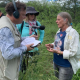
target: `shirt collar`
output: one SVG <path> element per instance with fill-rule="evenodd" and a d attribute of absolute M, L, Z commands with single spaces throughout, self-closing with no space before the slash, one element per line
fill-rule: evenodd
<path fill-rule="evenodd" d="M 66 33 L 70 31 L 72 28 L 72 26 L 70 26 L 66 29 Z M 61 29 L 60 29 L 56 32 L 59 33 Z"/>
<path fill-rule="evenodd" d="M 66 30 L 66 32 L 69 32 L 72 28 L 72 26 L 69 26 Z"/>

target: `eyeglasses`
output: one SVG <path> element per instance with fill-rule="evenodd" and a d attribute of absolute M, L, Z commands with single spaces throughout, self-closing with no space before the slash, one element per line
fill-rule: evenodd
<path fill-rule="evenodd" d="M 30 15 L 37 15 L 34 13 L 30 13 Z"/>

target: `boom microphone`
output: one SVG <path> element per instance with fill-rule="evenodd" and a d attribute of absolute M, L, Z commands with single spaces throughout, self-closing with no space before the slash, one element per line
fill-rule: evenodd
<path fill-rule="evenodd" d="M 42 30 L 46 29 L 45 28 L 45 26 L 32 26 L 32 28 L 34 28 L 37 29 L 35 28 Z"/>

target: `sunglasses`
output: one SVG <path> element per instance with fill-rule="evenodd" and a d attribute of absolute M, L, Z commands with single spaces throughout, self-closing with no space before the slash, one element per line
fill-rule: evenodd
<path fill-rule="evenodd" d="M 37 15 L 34 13 L 30 13 L 30 15 Z"/>

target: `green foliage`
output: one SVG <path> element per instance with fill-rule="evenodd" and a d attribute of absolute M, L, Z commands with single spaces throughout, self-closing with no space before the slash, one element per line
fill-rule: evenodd
<path fill-rule="evenodd" d="M 6 3 L 2 2 L 0 3 L 0 7 L 5 7 L 6 5 Z"/>
<path fill-rule="evenodd" d="M 78 32 L 80 36 L 80 23 L 78 23 L 74 28 L 78 31 Z"/>
<path fill-rule="evenodd" d="M 30 6 L 36 7 L 34 8 L 41 13 L 39 14 L 38 19 L 41 20 L 49 20 L 55 18 L 56 18 L 57 13 L 61 11 L 61 7 L 60 6 L 56 4 L 56 6 L 53 2 L 52 4 L 47 2 L 43 3 L 43 4 L 38 1 L 36 2 L 37 1 L 31 2 L 30 2 L 25 5 Z"/>
<path fill-rule="evenodd" d="M 12 0 L 0 0 L 0 7 L 5 7 L 7 3 L 12 2 Z M 13 0 L 15 1 L 17 0 Z"/>
<path fill-rule="evenodd" d="M 42 43 L 40 47 L 39 45 L 39 51 L 40 55 L 38 55 L 34 56 L 32 62 L 30 60 L 29 65 L 27 68 L 26 73 L 26 74 L 21 77 L 21 75 L 19 78 L 23 78 L 23 80 L 59 80 L 54 76 L 53 61 L 53 53 L 48 52 L 45 47 L 45 44 L 50 43 L 52 43 L 54 41 L 54 37 L 58 28 L 55 21 L 56 21 L 57 12 L 58 14 L 59 12 L 58 7 L 54 5 L 55 6 L 51 5 L 47 5 L 46 3 L 43 5 L 39 4 L 38 3 L 38 7 L 35 7 L 37 4 L 33 5 L 40 13 L 38 17 L 37 18 L 43 26 L 44 24 L 45 26 L 45 34 L 43 43 Z M 79 76 L 80 75 L 79 72 L 79 70 L 76 75 L 74 75 L 72 80 L 78 80 L 80 79 Z M 75 28 L 75 23 L 73 23 L 73 27 Z M 30 4 L 29 2 L 28 5 Z M 79 24 L 78 27 L 79 29 Z M 22 79 L 18 79 L 20 80 Z"/>
<path fill-rule="evenodd" d="M 80 68 L 74 76 L 73 74 L 73 79 L 71 80 L 80 80 Z"/>
<path fill-rule="evenodd" d="M 80 19 L 80 15 L 79 17 L 80 13 L 80 1 L 78 0 L 68 0 L 67 3 L 66 1 L 62 7 L 62 11 L 66 11 L 70 13 L 72 17 L 73 21 L 75 24 L 76 26 Z"/>
<path fill-rule="evenodd" d="M 80 21 L 80 7 L 76 7 L 76 10 L 73 9 L 75 8 L 66 8 L 65 6 L 61 7 L 59 4 L 55 3 L 50 3 L 46 2 L 43 4 L 38 1 L 36 2 L 37 1 L 26 3 L 27 6 L 31 6 L 35 7 L 36 10 L 40 12 L 39 15 L 38 17 L 37 15 L 37 20 L 43 25 L 45 26 L 45 33 L 43 43 L 42 43 L 40 47 L 39 45 L 39 51 L 40 55 L 36 55 L 31 58 L 33 59 L 29 58 L 29 62 L 26 72 L 26 74 L 24 74 L 21 72 L 20 71 L 19 80 L 59 80 L 54 76 L 53 61 L 53 53 L 48 52 L 46 49 L 45 44 L 50 43 L 52 43 L 54 41 L 54 37 L 58 28 L 55 21 L 56 21 L 57 14 L 62 11 L 66 11 L 70 13 L 74 22 L 73 21 L 73 26 L 79 33 L 80 35 L 80 31 L 79 29 L 80 25 L 79 21 L 80 23 L 79 19 Z M 73 79 L 71 80 L 80 80 L 80 70 L 78 70 L 77 74 L 73 76 Z M 3 13 L 6 14 L 5 9 L 0 7 L 0 11 L 1 9 Z M 75 11 L 76 13 L 74 14 L 73 12 Z"/>
<path fill-rule="evenodd" d="M 26 74 L 24 74 L 20 73 L 20 75 L 19 80 L 59 80 L 54 76 L 53 61 L 53 53 L 48 52 L 46 49 L 45 44 L 50 43 L 52 43 L 54 41 L 54 37 L 58 28 L 55 21 L 56 21 L 56 17 L 59 12 L 61 12 L 62 9 L 60 5 L 57 5 L 53 3 L 51 4 L 46 3 L 42 4 L 39 2 L 30 2 L 26 4 L 28 5 L 26 6 L 32 6 L 36 8 L 36 10 L 40 12 L 39 16 L 37 16 L 37 20 L 39 20 L 42 25 L 45 25 L 45 33 L 43 43 L 42 43 L 40 47 L 39 45 L 39 51 L 40 55 L 36 55 L 32 57 L 33 59 L 34 60 L 29 59 L 30 63 L 29 61 L 29 66 L 27 67 Z M 74 75 L 72 80 L 80 80 L 80 70 L 79 70 L 76 75 Z M 77 27 L 74 21 L 73 26 L 75 29 L 76 27 L 76 29 L 80 34 L 79 29 L 79 20 L 77 25 Z M 68 11 L 67 9 L 68 13 L 70 10 Z M 77 16 L 76 18 L 78 18 Z M 71 14 L 72 16 L 72 13 Z"/>
<path fill-rule="evenodd" d="M 0 8 L 0 9 L 2 12 L 2 13 L 6 15 L 6 13 L 5 8 Z"/>
<path fill-rule="evenodd" d="M 40 22 L 45 25 L 46 29 L 45 27 L 45 34 L 43 42 L 41 45 L 42 46 L 37 47 L 39 48 L 39 51 L 40 55 L 36 55 L 31 58 L 33 59 L 29 58 L 29 62 L 26 72 L 26 74 L 23 74 L 20 72 L 19 80 L 59 80 L 54 76 L 53 61 L 53 53 L 48 52 L 46 49 L 45 44 L 52 43 L 54 41 L 54 37 L 56 33 L 56 32 L 58 29 L 58 28 L 55 22 L 55 19 L 54 19 L 51 21 L 47 20 L 49 21 L 46 20 L 45 22 L 45 20 L 41 21 Z M 79 69 L 76 75 L 73 75 L 73 79 L 71 80 L 80 80 L 80 71 Z M 75 28 L 74 24 L 73 25 Z M 53 23 L 51 22 L 53 21 Z"/>

